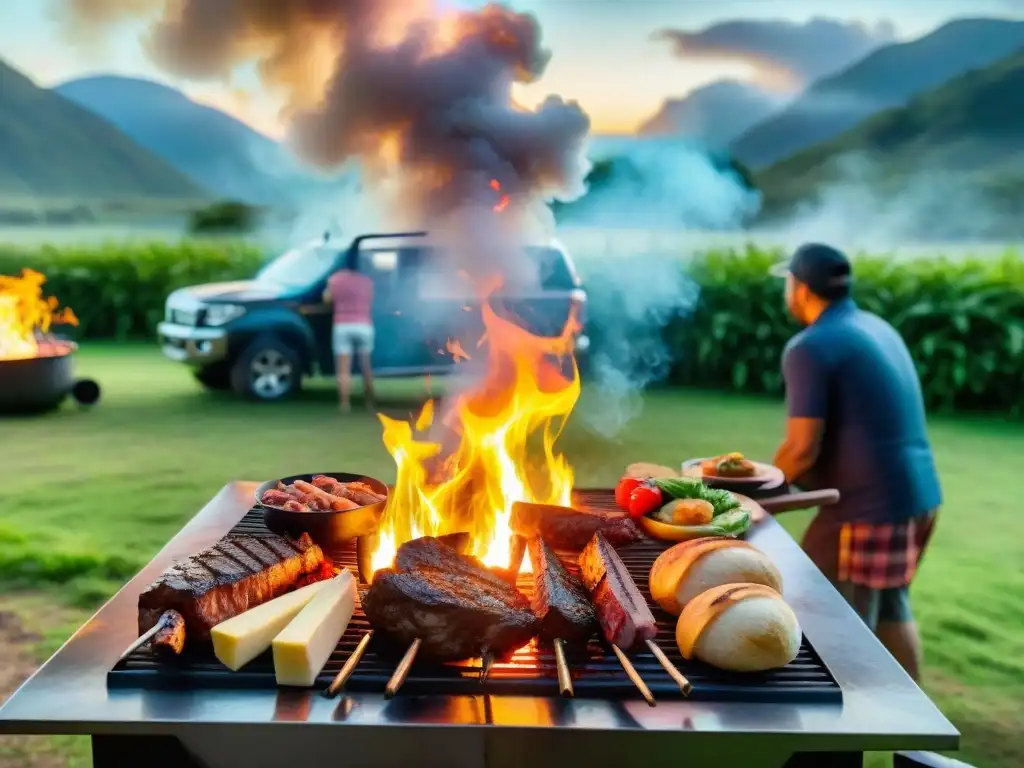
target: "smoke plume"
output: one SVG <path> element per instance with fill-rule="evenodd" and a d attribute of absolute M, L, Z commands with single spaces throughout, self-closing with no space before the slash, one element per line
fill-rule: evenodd
<path fill-rule="evenodd" d="M 300 157 L 322 169 L 339 169 L 348 159 L 358 159 L 371 180 L 392 191 L 407 225 L 445 224 L 462 240 L 468 221 L 480 222 L 476 212 L 508 196 L 507 214 L 499 225 L 505 233 L 524 231 L 525 221 L 538 216 L 538 202 L 571 199 L 583 193 L 587 163 L 584 150 L 590 120 L 577 104 L 551 96 L 532 112 L 512 105 L 511 85 L 541 77 L 549 59 L 535 18 L 493 3 L 475 11 L 441 14 L 423 0 L 64 0 L 60 4 L 69 26 L 80 36 L 97 34 L 124 20 L 149 22 L 144 48 L 155 63 L 172 76 L 195 80 L 215 80 L 230 84 L 239 71 L 254 66 L 264 86 L 281 98 L 290 144 Z"/>

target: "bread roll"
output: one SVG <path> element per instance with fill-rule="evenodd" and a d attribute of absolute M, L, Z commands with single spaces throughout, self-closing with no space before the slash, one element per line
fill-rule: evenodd
<path fill-rule="evenodd" d="M 728 584 L 709 589 L 687 604 L 677 622 L 676 639 L 681 653 L 686 660 L 696 658 L 720 669 L 739 672 L 758 672 L 782 667 L 796 659 L 801 641 L 801 631 L 795 614 L 776 591 L 766 586 L 754 584 Z"/>
<path fill-rule="evenodd" d="M 782 593 L 782 576 L 768 557 L 747 542 L 728 537 L 707 537 L 678 543 L 663 553 L 655 560 L 649 575 L 649 585 L 653 599 L 663 610 L 678 616 L 688 602 L 710 588 L 725 584 L 751 583 L 764 585 Z"/>
<path fill-rule="evenodd" d="M 635 463 L 628 466 L 626 470 L 626 476 L 644 479 L 654 478 L 657 479 L 674 478 L 679 476 L 679 472 L 669 467 L 648 463 Z"/>

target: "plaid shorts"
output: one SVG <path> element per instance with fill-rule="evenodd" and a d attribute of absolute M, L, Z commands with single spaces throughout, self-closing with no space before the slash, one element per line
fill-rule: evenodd
<path fill-rule="evenodd" d="M 804 537 L 803 548 L 823 573 L 837 588 L 873 629 L 879 621 L 912 621 L 908 587 L 915 574 L 934 527 L 935 513 L 895 524 L 849 523 L 832 520 L 823 512 L 813 520 Z"/>
<path fill-rule="evenodd" d="M 909 586 L 915 574 L 934 527 L 934 514 L 894 524 L 844 523 L 839 531 L 837 580 L 875 589 L 882 589 Z"/>

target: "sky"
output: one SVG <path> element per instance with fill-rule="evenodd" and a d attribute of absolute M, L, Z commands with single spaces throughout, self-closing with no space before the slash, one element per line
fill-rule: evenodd
<path fill-rule="evenodd" d="M 530 107 L 552 93 L 578 101 L 591 117 L 594 132 L 626 134 L 656 112 L 666 99 L 683 97 L 692 90 L 724 78 L 747 80 L 772 88 L 797 88 L 821 72 L 822 59 L 837 45 L 861 46 L 915 38 L 954 18 L 988 16 L 1024 18 L 1024 0 L 513 0 L 512 7 L 536 13 L 553 56 L 544 78 L 515 92 L 516 101 Z M 0 57 L 45 86 L 88 74 L 109 73 L 151 78 L 179 87 L 194 98 L 229 111 L 272 136 L 281 134 L 275 106 L 251 82 L 229 87 L 222 84 L 174 81 L 154 68 L 143 51 L 143 27 L 122 27 L 106 42 L 89 50 L 67 45 L 53 16 L 50 0 L 8 0 L 0 5 Z M 828 18 L 828 42 L 810 20 Z M 446 0 L 447 4 L 474 5 L 477 0 Z M 745 25 L 726 25 L 740 19 Z"/>

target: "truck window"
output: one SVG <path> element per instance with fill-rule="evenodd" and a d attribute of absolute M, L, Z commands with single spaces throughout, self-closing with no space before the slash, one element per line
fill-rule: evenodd
<path fill-rule="evenodd" d="M 528 254 L 537 264 L 539 272 L 541 287 L 548 290 L 571 290 L 578 287 L 578 279 L 571 267 L 565 255 L 557 248 L 545 247 L 526 248 Z"/>
<path fill-rule="evenodd" d="M 257 273 L 257 280 L 291 287 L 304 288 L 326 278 L 338 262 L 338 249 L 325 246 L 304 246 L 289 250 L 269 263 Z"/>

